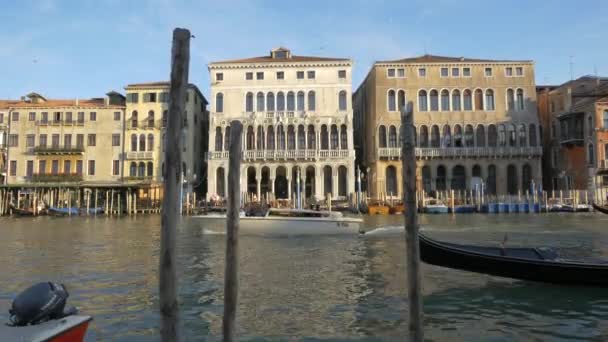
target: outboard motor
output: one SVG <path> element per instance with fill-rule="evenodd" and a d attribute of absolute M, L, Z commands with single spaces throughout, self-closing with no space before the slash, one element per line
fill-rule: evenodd
<path fill-rule="evenodd" d="M 77 313 L 77 309 L 71 306 L 66 307 L 66 302 L 69 295 L 66 289 L 63 285 L 50 282 L 44 282 L 33 285 L 22 292 L 13 300 L 12 307 L 9 311 L 10 315 L 10 321 L 9 325 L 16 326 L 35 325 L 49 320 L 62 318 L 69 315 Z"/>

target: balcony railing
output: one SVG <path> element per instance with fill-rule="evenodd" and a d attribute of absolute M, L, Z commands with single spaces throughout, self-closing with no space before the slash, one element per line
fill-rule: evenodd
<path fill-rule="evenodd" d="M 49 173 L 42 174 L 33 174 L 30 179 L 34 182 L 49 183 L 74 182 L 78 182 L 83 180 L 82 174 L 76 173 L 59 173 L 55 174 Z"/>
<path fill-rule="evenodd" d="M 126 181 L 151 181 L 153 178 L 153 176 L 127 176 L 123 178 Z"/>
<path fill-rule="evenodd" d="M 488 157 L 523 157 L 542 156 L 542 147 L 538 146 L 539 147 L 459 147 L 437 148 L 415 148 L 416 158 L 465 158 Z M 378 148 L 378 154 L 380 158 L 399 158 L 401 155 L 401 147 L 389 147 L 387 148 Z"/>
<path fill-rule="evenodd" d="M 37 146 L 33 148 L 33 154 L 84 154 L 84 146 Z"/>
<path fill-rule="evenodd" d="M 308 160 L 331 159 L 341 159 L 350 157 L 351 155 L 350 150 L 314 150 L 310 149 L 306 150 L 302 149 L 303 150 L 251 150 L 243 151 L 243 160 L 248 161 L 266 161 L 295 160 Z M 216 151 L 207 153 L 208 160 L 221 160 L 228 159 L 229 155 L 228 151 Z"/>
<path fill-rule="evenodd" d="M 137 160 L 144 159 L 153 159 L 153 151 L 140 151 L 138 152 L 126 152 L 126 159 L 130 160 L 137 159 Z"/>

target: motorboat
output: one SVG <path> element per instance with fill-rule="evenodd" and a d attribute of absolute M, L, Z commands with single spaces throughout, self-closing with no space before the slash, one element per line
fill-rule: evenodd
<path fill-rule="evenodd" d="M 593 205 L 594 210 L 598 211 L 604 214 L 608 214 L 608 206 L 604 205 L 600 205 L 594 202 Z"/>
<path fill-rule="evenodd" d="M 381 201 L 374 201 L 368 204 L 368 214 L 371 215 L 388 215 L 390 212 L 390 207 L 385 203 Z"/>
<path fill-rule="evenodd" d="M 466 245 L 436 241 L 420 233 L 419 237 L 420 255 L 421 260 L 429 264 L 497 276 L 542 282 L 575 285 L 600 286 L 604 287 L 608 286 L 608 260 L 570 260 L 561 258 L 555 250 L 545 247 L 528 248 L 514 247 L 505 247 L 503 242 L 502 246 L 488 246 Z"/>
<path fill-rule="evenodd" d="M 246 212 L 240 210 L 240 227 L 244 231 L 268 234 L 309 235 L 355 234 L 360 233 L 361 225 L 363 221 L 361 218 L 347 217 L 340 212 L 326 211 L 320 211 L 304 209 L 283 209 L 271 208 L 267 210 L 263 216 L 248 216 Z M 225 222 L 227 216 L 224 214 L 214 213 L 214 214 L 194 216 L 192 217 L 209 221 L 220 221 Z"/>
<path fill-rule="evenodd" d="M 5 341 L 57 342 L 79 342 L 83 341 L 90 322 L 93 317 L 84 315 L 73 315 L 58 319 L 51 320 L 35 325 L 31 325 L 19 327 L 12 327 L 0 325 L 0 340 Z"/>
<path fill-rule="evenodd" d="M 440 200 L 436 199 L 428 199 L 430 200 L 425 200 L 425 204 L 423 206 L 423 211 L 424 213 L 435 214 L 439 214 L 448 213 L 448 206 Z"/>

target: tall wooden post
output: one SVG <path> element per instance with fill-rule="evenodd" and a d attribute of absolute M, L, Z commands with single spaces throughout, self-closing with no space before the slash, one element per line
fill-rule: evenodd
<path fill-rule="evenodd" d="M 412 102 L 408 102 L 407 107 L 401 108 L 401 127 L 404 139 L 402 147 L 402 178 L 404 194 L 405 211 L 405 232 L 407 255 L 408 301 L 409 305 L 409 326 L 408 326 L 410 341 L 419 342 L 423 341 L 423 336 L 422 323 L 423 313 L 421 291 L 420 260 L 418 229 L 417 205 L 415 196 L 416 192 L 416 165 L 413 108 Z"/>
<path fill-rule="evenodd" d="M 159 281 L 161 328 L 161 341 L 166 342 L 180 340 L 177 294 L 176 254 L 176 231 L 179 218 L 179 193 L 182 186 L 180 179 L 182 172 L 182 146 L 181 131 L 183 123 L 182 116 L 185 112 L 186 95 L 188 83 L 190 48 L 190 30 L 176 28 L 173 32 L 171 67 L 170 100 L 168 122 L 166 134 L 167 141 L 165 150 L 164 195 L 161 222 L 161 237 L 159 267 Z"/>
<path fill-rule="evenodd" d="M 242 138 L 242 124 L 238 121 L 233 121 L 230 126 L 229 168 L 228 175 L 227 221 L 226 232 L 225 274 L 224 291 L 224 297 L 223 330 L 224 341 L 232 342 L 236 340 L 236 314 L 238 299 L 238 288 L 239 284 L 238 271 L 238 240 L 240 205 L 240 170 Z"/>

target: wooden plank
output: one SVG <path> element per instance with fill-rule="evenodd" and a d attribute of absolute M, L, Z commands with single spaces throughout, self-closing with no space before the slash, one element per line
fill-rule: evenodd
<path fill-rule="evenodd" d="M 190 41 L 191 35 L 189 30 L 176 28 L 173 32 L 169 113 L 166 133 L 164 195 L 161 222 L 161 242 L 159 264 L 159 283 L 161 326 L 161 342 L 180 341 L 177 293 L 176 255 L 176 230 L 180 215 L 179 206 L 180 177 L 182 173 L 182 146 L 181 131 L 183 123 L 182 116 L 185 112 L 186 94 L 188 83 L 190 48 Z"/>
<path fill-rule="evenodd" d="M 236 341 L 236 314 L 238 299 L 238 288 L 239 284 L 238 273 L 238 240 L 240 205 L 240 172 L 242 137 L 242 123 L 234 120 L 231 124 L 229 155 L 228 188 L 227 211 L 226 242 L 225 267 L 224 298 L 223 329 L 224 341 Z"/>
<path fill-rule="evenodd" d="M 402 143 L 402 178 L 404 194 L 405 214 L 405 233 L 407 256 L 407 266 L 409 317 L 409 340 L 419 342 L 423 341 L 423 335 L 422 324 L 423 314 L 421 290 L 420 262 L 417 207 L 416 198 L 416 170 L 415 139 L 413 113 L 413 106 L 412 102 L 408 102 L 407 107 L 401 108 L 401 129 L 404 130 L 402 135 L 405 139 Z"/>

